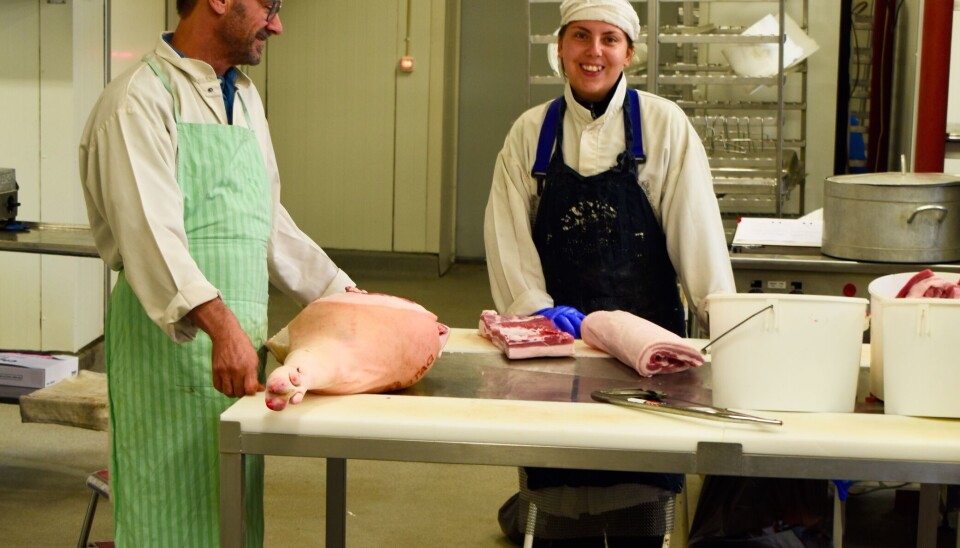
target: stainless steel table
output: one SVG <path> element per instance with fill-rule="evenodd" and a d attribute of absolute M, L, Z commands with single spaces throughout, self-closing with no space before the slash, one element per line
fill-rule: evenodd
<path fill-rule="evenodd" d="M 0 251 L 95 258 L 99 259 L 100 255 L 96 247 L 89 226 L 76 225 L 41 223 L 22 221 L 18 223 L 24 226 L 29 230 L 23 232 L 5 231 L 0 231 Z M 111 286 L 111 274 L 109 268 L 104 263 L 104 289 L 103 310 L 105 319 Z"/>
<path fill-rule="evenodd" d="M 26 222 L 19 222 L 29 230 L 24 232 L 0 231 L 0 251 L 5 251 L 99 258 L 99 254 L 95 246 L 89 227 L 80 225 L 72 225 Z"/>
<path fill-rule="evenodd" d="M 821 254 L 819 248 L 798 248 L 790 249 L 782 247 L 736 249 L 729 255 L 738 293 L 754 290 L 776 293 L 784 293 L 795 291 L 809 294 L 860 297 L 869 298 L 868 287 L 871 281 L 885 275 L 904 272 L 918 272 L 926 268 L 942 272 L 960 272 L 960 263 L 923 264 L 866 262 L 834 258 Z"/>
<path fill-rule="evenodd" d="M 487 343 L 468 330 L 455 330 L 444 353 L 424 379 L 406 391 L 390 394 L 343 396 L 307 396 L 302 403 L 277 413 L 267 409 L 262 394 L 243 398 L 220 416 L 221 546 L 242 546 L 243 461 L 246 454 L 321 457 L 327 458 L 327 547 L 345 545 L 346 459 L 572 468 L 700 474 L 919 482 L 925 485 L 921 496 L 926 502 L 936 495 L 935 484 L 960 484 L 960 420 L 914 418 L 881 414 L 879 405 L 864 401 L 862 388 L 856 414 L 760 412 L 754 414 L 783 419 L 783 426 L 726 423 L 632 410 L 589 401 L 592 390 L 628 386 L 659 388 L 679 397 L 710 403 L 710 367 L 645 380 L 613 359 L 579 345 L 577 357 L 509 362 L 493 349 L 476 350 Z M 861 375 L 861 387 L 866 387 L 866 375 Z M 917 535 L 922 546 L 930 541 Z"/>

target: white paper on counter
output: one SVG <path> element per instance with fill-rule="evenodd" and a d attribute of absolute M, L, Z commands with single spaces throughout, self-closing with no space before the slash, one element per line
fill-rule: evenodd
<path fill-rule="evenodd" d="M 822 220 L 812 219 L 744 218 L 739 220 L 733 241 L 733 246 L 768 245 L 777 245 L 815 247 L 821 247 L 823 227 Z"/>

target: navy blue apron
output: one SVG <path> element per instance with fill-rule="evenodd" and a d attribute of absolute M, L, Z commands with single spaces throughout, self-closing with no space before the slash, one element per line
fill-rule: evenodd
<path fill-rule="evenodd" d="M 561 96 L 549 106 L 541 132 L 533 174 L 538 177 L 539 206 L 533 228 L 533 237 L 543 268 L 547 290 L 556 305 L 573 306 L 585 314 L 600 310 L 624 310 L 651 321 L 681 336 L 685 334 L 683 310 L 677 286 L 677 276 L 667 253 L 665 237 L 646 195 L 637 182 L 637 162 L 644 163 L 638 93 L 630 88 L 623 105 L 626 146 L 611 169 L 587 178 L 565 164 L 562 150 L 565 101 Z M 622 483 L 647 483 L 680 492 L 683 475 L 527 468 L 529 489 L 560 485 L 577 486 L 607 486 Z M 544 174 L 543 165 L 553 149 L 553 154 Z"/>
<path fill-rule="evenodd" d="M 543 267 L 547 290 L 556 305 L 573 306 L 585 314 L 600 310 L 624 310 L 651 321 L 681 336 L 685 334 L 684 314 L 677 285 L 677 277 L 667 252 L 665 236 L 645 193 L 637 182 L 637 162 L 644 162 L 638 96 L 636 90 L 629 90 L 623 106 L 626 150 L 618 156 L 617 164 L 607 171 L 588 177 L 581 175 L 565 164 L 562 151 L 564 98 L 560 97 L 551 105 L 542 128 L 538 150 L 538 163 L 542 164 L 544 156 L 554 151 L 545 173 L 535 164 L 534 173 L 541 182 L 538 189 L 541 195 L 532 235 Z"/>

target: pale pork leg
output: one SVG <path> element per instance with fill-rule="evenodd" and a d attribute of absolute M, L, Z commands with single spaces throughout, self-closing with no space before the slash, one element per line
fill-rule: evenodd
<path fill-rule="evenodd" d="M 329 394 L 375 393 L 400 389 L 412 385 L 424 375 L 439 355 L 442 343 L 441 334 L 446 328 L 436 322 L 436 316 L 414 303 L 399 298 L 373 294 L 348 293 L 332 298 L 319 299 L 307 306 L 287 327 L 289 347 L 282 346 L 283 341 L 268 341 L 268 345 L 283 362 L 267 379 L 266 405 L 273 410 L 282 410 L 286 405 L 299 403 L 306 392 Z"/>

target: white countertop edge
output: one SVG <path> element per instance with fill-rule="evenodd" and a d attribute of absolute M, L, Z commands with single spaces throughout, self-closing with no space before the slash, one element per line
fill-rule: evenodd
<path fill-rule="evenodd" d="M 741 443 L 744 454 L 845 458 L 892 459 L 913 462 L 960 462 L 960 420 L 932 419 L 875 414 L 756 412 L 750 414 L 784 420 L 783 426 L 739 424 L 646 412 L 595 403 L 547 402 L 364 394 L 348 396 L 308 396 L 303 402 L 276 413 L 265 406 L 263 394 L 244 398 L 221 415 L 221 422 L 238 422 L 242 432 L 345 438 L 527 445 L 608 449 L 695 452 L 699 442 Z"/>

